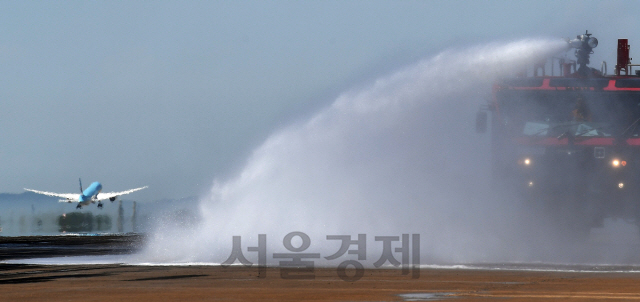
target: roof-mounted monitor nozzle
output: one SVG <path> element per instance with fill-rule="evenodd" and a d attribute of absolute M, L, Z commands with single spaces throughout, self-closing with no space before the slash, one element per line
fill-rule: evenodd
<path fill-rule="evenodd" d="M 598 41 L 595 37 L 591 37 L 587 30 L 584 35 L 578 35 L 576 39 L 568 40 L 569 47 L 576 49 L 575 54 L 577 58 L 577 63 L 579 64 L 578 73 L 583 76 L 588 76 L 589 72 L 589 68 L 587 66 L 589 63 L 590 54 L 593 53 L 592 49 L 598 46 Z"/>

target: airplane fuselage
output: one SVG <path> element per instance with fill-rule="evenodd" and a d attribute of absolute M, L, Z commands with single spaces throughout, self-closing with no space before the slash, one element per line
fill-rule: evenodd
<path fill-rule="evenodd" d="M 101 191 L 102 189 L 102 185 L 98 182 L 93 182 L 90 186 L 85 189 L 79 197 L 79 201 L 81 205 L 86 205 L 91 203 L 93 198 L 97 196 Z"/>
<path fill-rule="evenodd" d="M 90 186 L 83 190 L 82 181 L 79 178 L 79 183 L 81 194 L 73 193 L 58 193 L 34 190 L 25 188 L 25 190 L 44 195 L 58 197 L 60 202 L 70 203 L 77 202 L 78 204 L 76 208 L 80 209 L 84 206 L 88 205 L 92 203 L 97 203 L 98 208 L 102 208 L 103 205 L 101 201 L 106 200 L 115 201 L 118 197 L 138 191 L 147 188 L 147 186 L 137 188 L 119 192 L 115 192 L 101 193 L 102 185 L 98 182 L 93 182 Z"/>

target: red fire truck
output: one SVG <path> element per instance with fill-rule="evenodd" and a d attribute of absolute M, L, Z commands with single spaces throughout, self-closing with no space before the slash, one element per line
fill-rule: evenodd
<path fill-rule="evenodd" d="M 487 130 L 488 123 L 491 127 L 492 171 L 495 184 L 518 193 L 529 203 L 542 204 L 549 215 L 556 215 L 567 227 L 586 230 L 602 225 L 604 218 L 611 217 L 627 219 L 640 226 L 640 69 L 633 75 L 629 55 L 629 46 L 626 39 L 618 39 L 618 56 L 614 74 L 607 77 L 605 61 L 600 70 L 588 67 L 590 55 L 599 42 L 587 32 L 573 40 L 567 40 L 568 47 L 575 48 L 576 60 L 553 60 L 552 65 L 559 64 L 560 75 L 546 75 L 544 64 L 535 66 L 532 75 L 504 79 L 494 84 L 493 97 L 486 109 L 478 113 L 476 126 L 479 133 Z M 489 124 L 487 111 L 491 113 L 491 119 Z"/>

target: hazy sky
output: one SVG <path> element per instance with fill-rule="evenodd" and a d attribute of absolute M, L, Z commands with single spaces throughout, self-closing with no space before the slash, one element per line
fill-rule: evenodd
<path fill-rule="evenodd" d="M 599 68 L 601 60 L 608 60 L 610 73 L 615 63 L 616 38 L 629 38 L 632 58 L 640 54 L 640 2 L 636 1 L 553 1 L 150 1 L 0 1 L 0 192 L 20 193 L 24 187 L 59 192 L 76 192 L 78 176 L 87 184 L 95 180 L 102 181 L 105 191 L 122 190 L 149 184 L 150 189 L 134 194 L 138 201 L 199 195 L 211 187 L 214 178 L 224 179 L 239 169 L 251 151 L 276 129 L 310 114 L 333 101 L 341 92 L 366 83 L 393 70 L 448 48 L 528 37 L 574 37 L 588 29 L 601 42 L 592 58 L 592 66 Z"/>

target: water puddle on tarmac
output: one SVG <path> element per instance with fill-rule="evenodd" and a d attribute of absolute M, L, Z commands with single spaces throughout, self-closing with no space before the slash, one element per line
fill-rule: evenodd
<path fill-rule="evenodd" d="M 434 293 L 414 293 L 398 294 L 399 297 L 403 299 L 403 301 L 435 301 L 454 298 L 456 297 L 456 294 L 451 292 L 436 292 Z"/>

